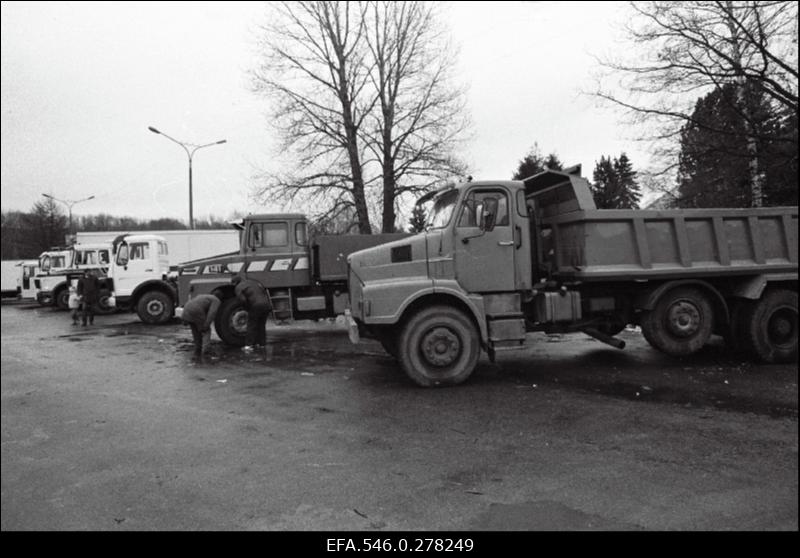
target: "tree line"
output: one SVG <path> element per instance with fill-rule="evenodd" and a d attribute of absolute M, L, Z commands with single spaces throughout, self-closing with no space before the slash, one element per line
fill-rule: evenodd
<path fill-rule="evenodd" d="M 68 217 L 60 206 L 52 200 L 47 199 L 34 203 L 30 211 L 5 211 L 0 214 L 2 259 L 35 259 L 44 251 L 65 245 L 70 229 Z M 87 216 L 73 216 L 72 231 L 90 232 L 101 231 L 117 231 L 122 232 L 168 230 L 183 230 L 188 228 L 185 222 L 173 218 L 141 219 L 129 217 L 118 217 L 101 213 Z M 205 219 L 195 219 L 195 229 L 227 229 L 231 227 L 227 221 L 211 216 Z"/>

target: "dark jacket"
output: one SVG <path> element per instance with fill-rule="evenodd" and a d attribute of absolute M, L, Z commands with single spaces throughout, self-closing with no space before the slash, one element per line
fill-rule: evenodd
<path fill-rule="evenodd" d="M 246 307 L 269 306 L 269 301 L 263 288 L 258 282 L 250 279 L 244 279 L 235 286 L 235 295 Z"/>
<path fill-rule="evenodd" d="M 83 303 L 94 304 L 98 303 L 99 287 L 99 282 L 96 276 L 89 274 L 79 279 L 77 286 L 77 294 L 83 297 Z"/>
<path fill-rule="evenodd" d="M 220 300 L 216 296 L 208 294 L 201 294 L 193 297 L 184 304 L 183 313 L 181 319 L 186 322 L 192 323 L 202 330 L 208 330 L 211 324 L 214 320 L 220 305 Z"/>

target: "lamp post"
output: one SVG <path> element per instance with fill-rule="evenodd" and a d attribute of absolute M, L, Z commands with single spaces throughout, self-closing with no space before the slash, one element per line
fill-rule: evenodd
<path fill-rule="evenodd" d="M 175 139 L 153 127 L 149 125 L 148 129 L 152 132 L 156 134 L 162 135 L 168 139 L 181 146 L 187 154 L 189 163 L 189 215 L 190 229 L 194 230 L 193 209 L 192 176 L 192 159 L 195 152 L 200 148 L 226 143 L 225 139 L 210 143 L 201 145 L 186 144 Z"/>
<path fill-rule="evenodd" d="M 94 195 L 82 199 L 76 200 L 62 200 L 51 195 L 44 193 L 41 195 L 52 200 L 63 203 L 67 206 L 69 214 L 69 234 L 72 235 L 74 234 L 73 228 L 72 209 L 73 206 L 78 203 L 89 200 L 94 199 Z"/>

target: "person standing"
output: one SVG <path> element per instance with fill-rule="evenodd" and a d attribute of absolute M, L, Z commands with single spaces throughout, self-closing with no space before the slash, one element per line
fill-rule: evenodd
<path fill-rule="evenodd" d="M 95 309 L 99 299 L 99 283 L 98 279 L 92 270 L 84 270 L 84 276 L 78 281 L 77 290 L 77 295 L 81 298 L 82 310 L 81 317 L 82 325 L 86 327 L 88 319 L 89 326 L 93 324 Z"/>
<path fill-rule="evenodd" d="M 77 326 L 79 322 L 77 322 L 82 312 L 82 307 L 81 303 L 80 298 L 77 293 L 77 284 L 70 284 L 69 289 L 69 300 L 68 304 L 70 309 L 72 321 L 72 326 Z"/>
<path fill-rule="evenodd" d="M 192 332 L 194 345 L 195 349 L 193 354 L 197 357 L 202 357 L 207 351 L 210 344 L 210 328 L 215 318 L 220 305 L 220 300 L 217 296 L 209 294 L 201 294 L 193 297 L 187 301 L 183 308 L 183 312 L 181 316 L 182 321 L 190 326 Z"/>
<path fill-rule="evenodd" d="M 240 275 L 236 275 L 232 278 L 232 282 L 235 287 L 235 295 L 241 301 L 248 313 L 246 344 L 242 349 L 246 352 L 253 351 L 255 347 L 266 347 L 266 321 L 271 309 L 268 297 L 265 290 L 261 284 L 254 280 L 244 278 Z"/>

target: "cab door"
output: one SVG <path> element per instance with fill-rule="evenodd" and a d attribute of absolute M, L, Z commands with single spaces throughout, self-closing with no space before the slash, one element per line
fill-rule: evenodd
<path fill-rule="evenodd" d="M 506 292 L 515 290 L 515 240 L 509 212 L 509 195 L 505 188 L 497 187 L 476 187 L 467 192 L 455 224 L 455 259 L 456 279 L 467 292 Z M 491 230 L 486 230 L 480 226 L 488 218 L 489 206 L 497 213 L 493 217 L 495 227 Z M 496 200 L 496 208 L 493 202 L 486 202 L 491 199 Z"/>
<path fill-rule="evenodd" d="M 141 283 L 156 276 L 158 271 L 155 264 L 156 257 L 152 252 L 152 248 L 150 242 L 143 241 L 120 244 L 117 254 L 115 276 L 113 277 L 116 296 L 130 296 L 135 288 Z"/>

